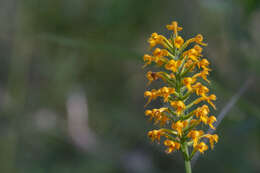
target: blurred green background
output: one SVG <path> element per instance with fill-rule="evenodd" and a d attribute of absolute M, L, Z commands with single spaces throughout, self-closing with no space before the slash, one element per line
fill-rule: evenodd
<path fill-rule="evenodd" d="M 213 71 L 210 78 L 213 82 L 210 87 L 218 96 L 216 116 L 249 78 L 253 82 L 231 110 L 218 128 L 220 139 L 214 150 L 206 152 L 198 161 L 194 167 L 194 172 L 231 173 L 260 173 L 260 107 L 259 103 L 260 91 L 259 85 L 260 65 L 260 0 L 185 0 L 181 1 L 167 0 L 162 1 L 156 0 L 143 1 L 139 0 L 0 0 L 0 160 L 0 173 L 142 173 L 163 173 L 184 172 L 184 164 L 180 153 L 165 155 L 163 147 L 150 142 L 146 135 L 147 131 L 155 127 L 144 117 L 144 102 L 143 93 L 147 88 L 144 74 L 142 58 L 143 54 L 148 52 L 147 40 L 152 32 L 167 33 L 165 25 L 176 19 L 184 28 L 183 37 L 188 38 L 202 32 L 208 45 L 205 49 L 205 56 L 209 58 Z"/>

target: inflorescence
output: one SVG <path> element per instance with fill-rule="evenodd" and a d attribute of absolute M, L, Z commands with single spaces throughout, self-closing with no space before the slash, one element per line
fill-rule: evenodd
<path fill-rule="evenodd" d="M 159 124 L 160 129 L 149 131 L 148 134 L 152 141 L 160 142 L 163 137 L 164 141 L 163 143 L 166 147 L 166 153 L 171 153 L 176 150 L 181 150 L 186 160 L 191 160 L 195 152 L 199 151 L 201 154 L 208 149 L 208 145 L 201 140 L 206 137 L 209 141 L 212 150 L 214 146 L 214 143 L 218 142 L 218 134 L 205 134 L 202 128 L 206 126 L 215 130 L 213 124 L 216 120 L 216 116 L 210 115 L 210 107 L 216 110 L 216 108 L 213 102 L 217 97 L 213 94 L 209 94 L 210 90 L 205 85 L 211 83 L 207 78 L 211 69 L 208 67 L 210 63 L 207 59 L 203 58 L 202 52 L 203 48 L 200 46 L 206 46 L 207 44 L 203 42 L 203 37 L 200 33 L 193 38 L 186 41 L 177 33 L 183 29 L 181 28 L 175 20 L 170 25 L 166 25 L 167 30 L 173 31 L 169 39 L 156 33 L 152 33 L 148 41 L 150 45 L 150 49 L 157 47 L 153 50 L 152 55 L 146 54 L 144 55 L 143 59 L 145 63 L 144 67 L 151 65 L 157 65 L 161 71 L 156 72 L 148 71 L 146 75 L 147 79 L 149 80 L 148 85 L 156 80 L 160 80 L 166 85 L 161 88 L 145 91 L 144 95 L 148 100 L 145 107 L 152 101 L 158 98 L 163 98 L 164 106 L 160 108 L 149 109 L 145 110 L 145 115 L 149 117 L 155 124 Z"/>

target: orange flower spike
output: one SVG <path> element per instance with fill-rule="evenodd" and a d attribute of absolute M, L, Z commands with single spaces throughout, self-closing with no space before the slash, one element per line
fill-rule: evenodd
<path fill-rule="evenodd" d="M 216 109 L 215 105 L 213 103 L 216 99 L 216 95 L 210 93 L 209 88 L 203 83 L 198 81 L 201 80 L 211 83 L 207 78 L 211 70 L 209 67 L 210 63 L 202 54 L 203 50 L 202 46 L 207 46 L 202 35 L 198 34 L 194 37 L 185 41 L 178 33 L 183 28 L 178 26 L 177 22 L 173 21 L 172 23 L 166 26 L 168 30 L 174 31 L 170 38 L 165 37 L 156 33 L 151 34 L 149 40 L 150 48 L 155 48 L 150 55 L 146 54 L 143 58 L 145 64 L 144 67 L 151 64 L 164 69 L 166 71 L 156 72 L 148 71 L 145 77 L 149 80 L 148 84 L 160 78 L 164 85 L 160 88 L 144 92 L 144 97 L 148 97 L 145 106 L 158 97 L 163 98 L 163 102 L 167 102 L 164 107 L 151 109 L 145 111 L 145 115 L 155 122 L 154 123 L 164 127 L 158 130 L 153 130 L 147 133 L 152 141 L 156 141 L 159 143 L 162 137 L 164 138 L 164 144 L 166 147 L 166 153 L 171 153 L 182 148 L 181 152 L 183 153 L 185 161 L 186 172 L 190 172 L 191 168 L 189 163 L 196 151 L 203 153 L 210 147 L 203 142 L 200 142 L 201 138 L 208 138 L 212 150 L 215 144 L 218 140 L 218 135 L 205 134 L 201 129 L 201 124 L 207 124 L 210 128 L 215 129 L 213 125 L 217 118 L 209 115 L 210 112 L 209 105 Z M 208 103 L 200 106 L 196 105 L 203 101 Z M 193 153 L 190 153 L 190 147 L 193 147 Z M 158 45 L 161 47 L 156 47 Z"/>

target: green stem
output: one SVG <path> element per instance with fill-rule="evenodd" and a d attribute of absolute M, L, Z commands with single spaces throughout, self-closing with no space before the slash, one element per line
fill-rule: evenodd
<path fill-rule="evenodd" d="M 191 111 L 191 112 L 187 114 L 180 118 L 183 120 L 189 119 L 194 113 L 194 111 Z"/>
<path fill-rule="evenodd" d="M 189 157 L 189 153 L 187 144 L 185 143 L 183 144 L 184 150 L 184 155 L 187 157 L 184 157 L 185 161 L 185 167 L 186 173 L 192 173 L 191 165 Z"/>
<path fill-rule="evenodd" d="M 192 173 L 190 160 L 185 160 L 185 167 L 186 173 Z"/>

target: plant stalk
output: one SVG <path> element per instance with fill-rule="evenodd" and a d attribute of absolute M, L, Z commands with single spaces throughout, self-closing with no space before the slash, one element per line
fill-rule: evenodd
<path fill-rule="evenodd" d="M 192 173 L 191 164 L 189 156 L 189 153 L 187 144 L 186 143 L 183 145 L 184 149 L 184 154 L 183 152 L 185 161 L 185 167 L 186 173 Z"/>

